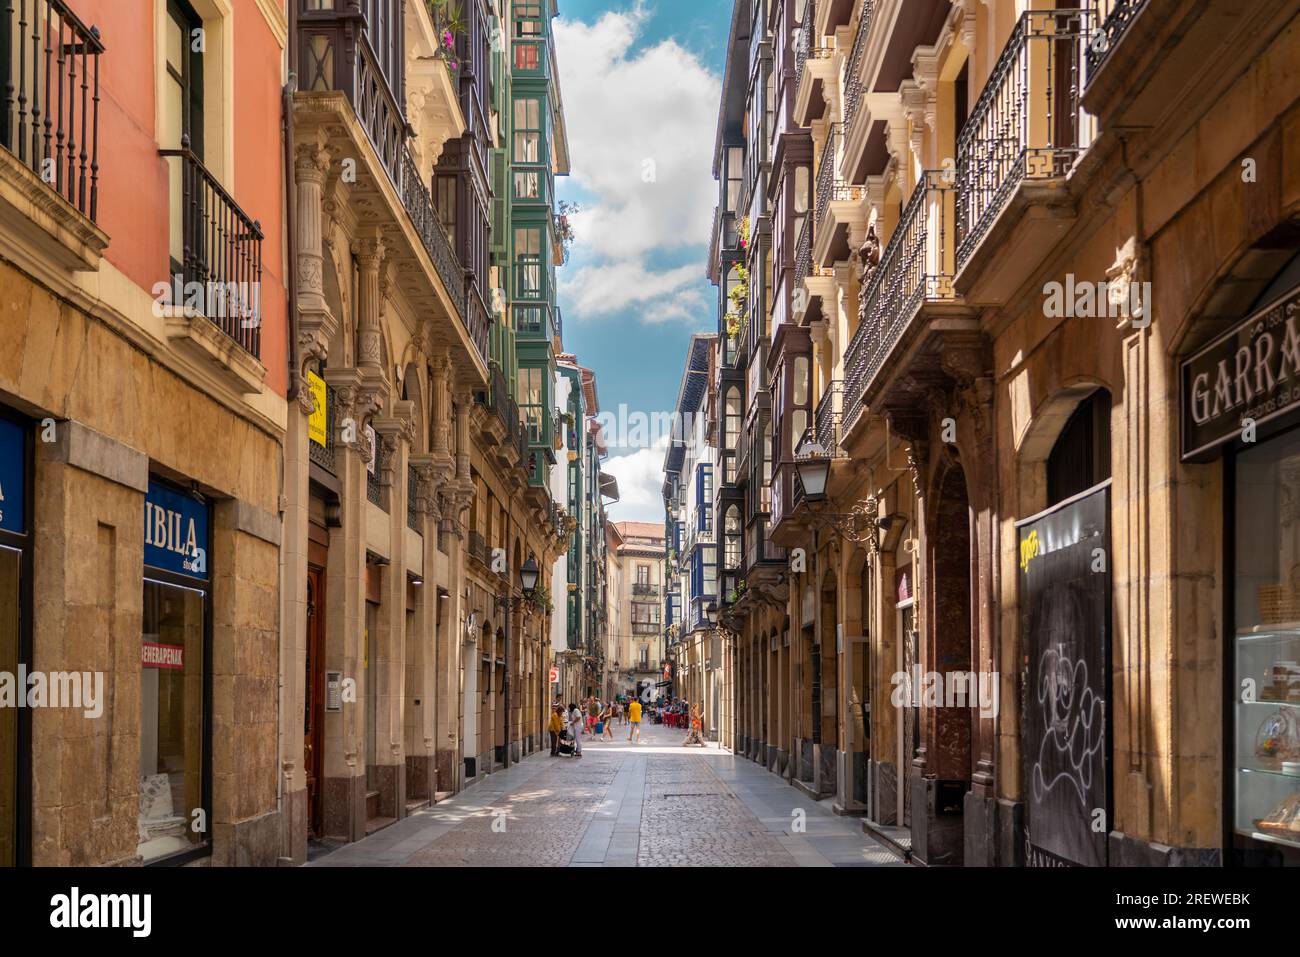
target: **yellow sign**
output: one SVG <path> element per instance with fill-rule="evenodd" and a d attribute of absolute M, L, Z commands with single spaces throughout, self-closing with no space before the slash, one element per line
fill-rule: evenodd
<path fill-rule="evenodd" d="M 310 415 L 308 424 L 310 440 L 323 448 L 327 446 L 327 430 L 326 385 L 325 381 L 312 371 L 308 371 L 306 377 L 314 402 L 314 410 Z"/>
<path fill-rule="evenodd" d="M 1026 571 L 1030 562 L 1040 554 L 1040 544 L 1037 530 L 1032 530 L 1020 543 L 1020 566 L 1022 571 Z"/>

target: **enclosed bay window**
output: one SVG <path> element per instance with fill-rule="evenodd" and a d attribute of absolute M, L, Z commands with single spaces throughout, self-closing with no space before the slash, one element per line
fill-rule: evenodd
<path fill-rule="evenodd" d="M 540 299 L 544 297 L 542 231 L 540 227 L 516 227 L 515 232 L 515 297 L 519 299 Z"/>
<path fill-rule="evenodd" d="M 513 106 L 514 112 L 513 163 L 537 164 L 541 163 L 542 116 L 540 100 L 536 98 L 521 97 L 514 100 Z"/>

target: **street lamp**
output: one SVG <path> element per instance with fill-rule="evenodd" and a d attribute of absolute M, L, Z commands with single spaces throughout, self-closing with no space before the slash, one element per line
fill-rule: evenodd
<path fill-rule="evenodd" d="M 806 437 L 796 451 L 796 470 L 803 486 L 805 498 L 810 501 L 822 501 L 825 497 L 829 476 L 831 460 L 824 447 L 810 437 Z"/>
<path fill-rule="evenodd" d="M 711 601 L 705 609 L 707 617 L 711 626 L 716 626 L 718 621 L 718 616 L 719 610 L 716 601 Z"/>
<path fill-rule="evenodd" d="M 803 495 L 808 508 L 810 523 L 814 530 L 831 529 L 850 542 L 868 545 L 872 551 L 878 553 L 880 549 L 879 532 L 889 529 L 894 516 L 879 517 L 879 500 L 873 495 L 855 502 L 847 514 L 829 511 L 826 493 L 831 465 L 831 458 L 824 447 L 808 434 L 796 450 L 795 468 L 803 488 Z"/>
<path fill-rule="evenodd" d="M 531 554 L 520 569 L 520 583 L 524 597 L 531 600 L 534 596 L 539 576 L 539 568 Z"/>
<path fill-rule="evenodd" d="M 505 740 L 503 762 L 505 768 L 510 767 L 512 719 L 510 696 L 510 655 L 511 643 L 510 628 L 512 613 L 520 608 L 520 596 L 510 596 L 503 599 L 498 599 L 498 607 L 504 606 L 507 610 L 505 629 L 504 675 L 502 685 L 506 712 L 505 719 Z M 535 595 L 539 577 L 539 567 L 531 554 L 519 569 L 519 583 L 523 599 L 531 603 Z"/>

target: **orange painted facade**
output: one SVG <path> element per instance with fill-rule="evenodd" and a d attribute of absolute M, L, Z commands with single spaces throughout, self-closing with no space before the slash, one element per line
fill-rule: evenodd
<path fill-rule="evenodd" d="M 100 58 L 101 99 L 99 117 L 100 190 L 98 224 L 111 238 L 104 258 L 146 291 L 167 278 L 167 162 L 159 154 L 158 115 L 157 0 L 76 0 L 75 10 L 85 24 L 98 28 L 107 50 Z M 285 182 L 281 125 L 284 52 L 256 0 L 231 0 L 233 32 L 232 116 L 227 119 L 224 135 L 233 140 L 234 175 L 218 177 L 247 215 L 260 223 L 263 232 L 261 301 L 263 317 L 260 360 L 267 370 L 266 389 L 284 397 L 287 389 L 287 296 L 285 282 Z M 209 153 L 224 149 L 226 144 L 209 143 Z"/>

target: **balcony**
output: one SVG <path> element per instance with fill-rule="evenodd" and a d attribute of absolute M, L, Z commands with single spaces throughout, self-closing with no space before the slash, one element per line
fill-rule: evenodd
<path fill-rule="evenodd" d="M 543 302 L 530 303 L 516 302 L 513 307 L 515 331 L 520 339 L 534 339 L 553 340 L 555 336 L 552 308 Z"/>
<path fill-rule="evenodd" d="M 22 237 L 21 243 L 35 255 L 71 271 L 96 269 L 109 237 L 96 227 L 99 171 L 98 147 L 99 57 L 104 50 L 97 28 L 85 26 L 63 0 L 32 0 L 20 3 L 7 2 L 3 18 L 8 53 L 5 63 L 4 123 L 0 131 L 0 143 L 6 151 L 0 159 L 0 219 Z"/>
<path fill-rule="evenodd" d="M 475 560 L 484 567 L 489 567 L 489 555 L 486 542 L 481 532 L 470 530 L 467 537 L 469 557 Z"/>
<path fill-rule="evenodd" d="M 839 380 L 834 380 L 826 384 L 816 409 L 813 423 L 810 427 L 811 437 L 831 458 L 841 458 L 845 456 L 842 446 L 843 382 Z"/>
<path fill-rule="evenodd" d="M 795 249 L 795 258 L 793 288 L 796 290 L 800 289 L 805 279 L 814 274 L 812 264 L 812 249 L 813 217 L 805 214 Z M 796 308 L 796 320 L 801 321 L 800 312 Z"/>
<path fill-rule="evenodd" d="M 1082 109 L 1081 98 L 1088 18 L 1086 10 L 1029 11 L 1021 16 L 959 138 L 957 152 L 957 286 L 969 301 L 982 305 L 1002 305 L 1027 279 L 1076 220 L 1075 205 L 1066 188 L 1066 179 L 1089 139 L 1089 122 Z"/>
<path fill-rule="evenodd" d="M 173 181 L 180 180 L 180 263 L 173 262 L 182 295 L 173 294 L 166 320 L 167 335 L 185 352 L 216 370 L 231 386 L 244 393 L 260 392 L 267 371 L 260 362 L 262 251 L 263 234 L 259 224 L 248 216 L 190 148 L 188 137 L 183 137 L 180 149 L 159 151 L 172 168 Z M 202 291 L 201 304 L 195 305 L 196 291 Z"/>
<path fill-rule="evenodd" d="M 635 582 L 632 586 L 632 594 L 634 598 L 652 598 L 656 599 L 660 597 L 660 586 L 656 583 L 649 583 Z"/>
<path fill-rule="evenodd" d="M 847 436 L 856 426 L 866 396 L 875 391 L 877 377 L 900 344 L 913 338 L 918 329 L 938 311 L 959 304 L 953 288 L 953 219 L 956 200 L 954 188 L 944 184 L 942 171 L 927 171 L 913 192 L 880 261 L 870 279 L 858 328 L 845 354 L 845 377 L 842 422 L 843 436 Z"/>
<path fill-rule="evenodd" d="M 831 124 L 819 163 L 815 190 L 815 222 L 812 252 L 813 261 L 818 267 L 827 268 L 847 261 L 851 254 L 850 235 L 864 233 L 867 223 L 867 208 L 864 202 L 865 188 L 848 185 L 839 174 L 842 128 L 840 124 Z"/>
<path fill-rule="evenodd" d="M 368 502 L 386 512 L 389 510 L 383 493 L 382 474 L 386 463 L 382 440 L 379 436 L 374 436 L 374 458 L 372 468 L 368 468 L 366 478 L 366 493 Z"/>
<path fill-rule="evenodd" d="M 1099 120 L 1102 129 L 1135 128 L 1153 130 L 1167 121 L 1177 126 L 1184 118 L 1201 115 L 1222 93 L 1218 84 L 1206 81 L 1207 69 L 1217 78 L 1236 77 L 1258 65 L 1262 50 L 1283 32 L 1296 13 L 1292 0 L 1253 0 L 1248 4 L 1223 0 L 1190 4 L 1184 0 L 1088 0 L 1091 34 L 1087 46 L 1083 107 Z"/>
<path fill-rule="evenodd" d="M 827 105 L 825 93 L 826 84 L 835 82 L 834 48 L 826 45 L 816 28 L 816 5 L 837 2 L 837 0 L 806 0 L 803 21 L 795 38 L 795 123 L 806 128 L 813 120 L 823 117 Z"/>
<path fill-rule="evenodd" d="M 421 525 L 421 516 L 417 506 L 416 497 L 414 493 L 419 480 L 418 473 L 414 465 L 408 465 L 407 482 L 407 527 L 418 533 L 422 532 Z"/>
<path fill-rule="evenodd" d="M 296 139 L 300 145 L 324 145 L 333 157 L 355 158 L 356 165 L 349 193 L 350 202 L 370 212 L 368 223 L 382 229 L 396 288 L 402 289 L 414 313 L 448 319 L 450 327 L 433 333 L 465 351 L 485 381 L 490 320 L 481 300 L 471 301 L 463 270 L 430 192 L 428 175 L 444 141 L 465 129 L 458 103 L 452 98 L 435 111 L 428 108 L 428 97 L 453 97 L 452 84 L 437 73 L 438 83 L 421 83 L 426 106 L 421 112 L 417 159 L 410 139 L 414 132 L 398 95 L 405 85 L 406 50 L 395 27 L 398 4 L 367 4 L 374 9 L 369 19 L 354 0 L 325 10 L 314 0 L 297 0 L 300 4 L 295 41 L 299 56 L 299 92 L 294 94 Z M 427 32 L 408 28 L 406 34 L 418 64 L 421 36 Z M 445 63 L 433 63 L 445 72 Z"/>
<path fill-rule="evenodd" d="M 845 71 L 843 113 L 842 118 L 846 139 L 852 140 L 855 130 L 855 122 L 863 115 L 859 109 L 862 105 L 865 86 L 861 73 L 862 64 L 866 42 L 870 30 L 873 8 L 873 0 L 862 0 L 859 6 L 857 23 L 853 41 Z"/>

